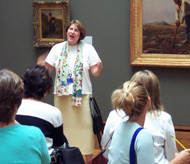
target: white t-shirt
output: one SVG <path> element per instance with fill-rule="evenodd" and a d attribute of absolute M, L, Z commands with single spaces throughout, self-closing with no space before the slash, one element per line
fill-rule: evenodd
<path fill-rule="evenodd" d="M 101 62 L 101 61 L 96 51 L 92 45 L 82 42 L 83 58 L 83 70 L 82 89 L 82 94 L 92 94 L 92 87 L 90 79 L 89 72 L 90 67 L 94 66 L 95 65 L 99 62 Z M 47 57 L 45 61 L 57 69 L 58 61 L 59 58 L 62 51 L 63 46 L 65 46 L 66 42 L 61 42 L 63 43 L 59 43 L 53 46 Z M 76 58 L 74 54 L 76 52 L 77 48 L 77 46 L 69 46 L 69 63 L 73 63 L 74 62 Z M 69 84 L 69 94 L 73 93 L 72 92 L 72 84 Z M 54 94 L 56 94 L 56 80 L 55 78 L 54 87 Z M 71 69 L 74 69 L 73 65 Z M 56 71 L 56 75 L 57 77 L 57 73 Z"/>
<path fill-rule="evenodd" d="M 153 116 L 148 112 L 145 119 L 144 128 L 145 128 L 151 131 L 154 141 L 154 148 L 155 164 L 168 164 L 174 157 L 174 155 L 177 151 L 176 143 L 174 139 L 170 136 L 175 136 L 175 131 L 171 116 L 171 115 L 165 112 L 166 111 L 161 111 L 159 116 L 157 117 Z M 112 110 L 109 115 L 107 119 L 103 134 L 101 143 L 104 148 L 106 144 L 109 139 L 113 134 L 115 130 L 121 123 L 126 121 L 128 118 L 125 113 L 121 110 Z M 108 157 L 110 143 L 107 146 L 106 153 L 105 151 L 104 155 L 107 159 Z"/>
<path fill-rule="evenodd" d="M 116 109 L 118 110 L 112 110 L 109 114 L 108 118 L 107 118 L 103 133 L 101 141 L 101 144 L 103 148 L 106 148 L 106 152 L 105 150 L 104 155 L 107 159 L 108 157 L 109 149 L 108 149 L 110 146 L 111 142 L 110 137 L 112 137 L 115 130 L 120 124 L 128 120 L 129 116 L 127 116 L 123 110 L 122 110 Z"/>
<path fill-rule="evenodd" d="M 152 114 L 148 113 L 146 115 L 144 126 L 145 128 L 149 129 L 152 133 L 154 140 L 154 150 L 155 160 L 155 164 L 168 164 L 175 156 L 176 151 L 177 153 L 176 141 L 170 136 L 174 136 L 175 138 L 175 131 L 171 116 L 171 115 L 163 111 L 162 110 L 160 114 L 158 117 L 154 117 Z"/>

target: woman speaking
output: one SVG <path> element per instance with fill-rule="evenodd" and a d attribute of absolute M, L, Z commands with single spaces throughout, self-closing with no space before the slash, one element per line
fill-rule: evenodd
<path fill-rule="evenodd" d="M 86 37 L 86 32 L 85 28 L 81 22 L 77 20 L 73 20 L 66 29 L 67 35 L 67 41 L 59 43 L 52 47 L 46 59 L 46 65 L 48 69 L 52 72 L 56 67 L 56 74 L 54 86 L 54 100 L 55 106 L 61 110 L 63 117 L 64 133 L 68 139 L 70 146 L 76 146 L 80 148 L 82 154 L 86 156 L 87 163 L 92 157 L 94 150 L 94 136 L 92 126 L 92 121 L 90 112 L 89 101 L 89 97 L 92 93 L 92 87 L 89 74 L 89 69 L 93 76 L 97 77 L 101 74 L 102 70 L 102 63 L 96 51 L 92 45 L 80 41 Z"/>

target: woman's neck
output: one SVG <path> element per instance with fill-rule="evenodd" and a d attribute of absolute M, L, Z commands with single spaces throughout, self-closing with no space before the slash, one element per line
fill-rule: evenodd
<path fill-rule="evenodd" d="M 71 46 L 77 46 L 79 44 L 77 43 L 72 43 L 68 42 L 68 45 Z"/>
<path fill-rule="evenodd" d="M 136 116 L 129 117 L 128 121 L 131 122 L 135 122 L 139 124 L 139 125 L 143 127 L 144 125 L 146 113 L 144 112 L 142 113 L 141 114 L 141 115 L 134 117 Z"/>
<path fill-rule="evenodd" d="M 22 98 L 25 100 L 31 100 L 36 101 L 43 102 L 43 99 L 40 100 L 32 98 Z"/>
<path fill-rule="evenodd" d="M 20 124 L 15 120 L 12 121 L 7 124 L 3 123 L 0 122 L 0 128 L 3 128 L 11 126 L 16 124 Z"/>

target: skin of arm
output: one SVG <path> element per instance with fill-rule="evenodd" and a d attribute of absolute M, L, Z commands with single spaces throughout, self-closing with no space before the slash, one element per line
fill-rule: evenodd
<path fill-rule="evenodd" d="M 45 61 L 45 65 L 51 73 L 53 72 L 54 68 L 54 67 L 46 62 Z"/>
<path fill-rule="evenodd" d="M 91 73 L 94 77 L 98 77 L 101 73 L 103 68 L 102 66 L 102 62 L 98 62 L 98 63 L 90 68 L 91 72 Z"/>

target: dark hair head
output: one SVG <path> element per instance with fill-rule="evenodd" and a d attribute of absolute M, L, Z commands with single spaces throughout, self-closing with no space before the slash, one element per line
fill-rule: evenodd
<path fill-rule="evenodd" d="M 8 124 L 12 121 L 13 117 L 16 113 L 17 110 L 21 103 L 23 95 L 24 89 L 24 85 L 22 79 L 17 75 L 13 72 L 6 69 L 4 69 L 0 71 L 0 122 L 3 123 Z"/>
<path fill-rule="evenodd" d="M 134 81 L 128 81 L 124 83 L 121 89 L 118 89 L 114 91 L 111 98 L 112 100 L 112 105 L 114 109 L 123 109 L 126 114 L 127 115 L 131 117 L 137 117 L 145 110 L 147 103 L 148 98 L 149 96 L 147 91 L 143 85 Z"/>
<path fill-rule="evenodd" d="M 75 24 L 78 28 L 80 32 L 80 36 L 78 41 L 79 43 L 79 41 L 84 39 L 86 35 L 86 30 L 83 24 L 78 20 L 74 20 L 70 22 L 66 29 L 66 33 L 68 31 L 69 27 L 73 24 Z"/>
<path fill-rule="evenodd" d="M 24 75 L 23 79 L 24 83 L 24 98 L 32 98 L 37 100 L 41 100 L 44 98 L 45 94 L 49 94 L 51 91 L 53 84 L 53 80 L 51 75 L 48 69 L 44 66 L 36 65 L 36 66 L 29 68 Z"/>

